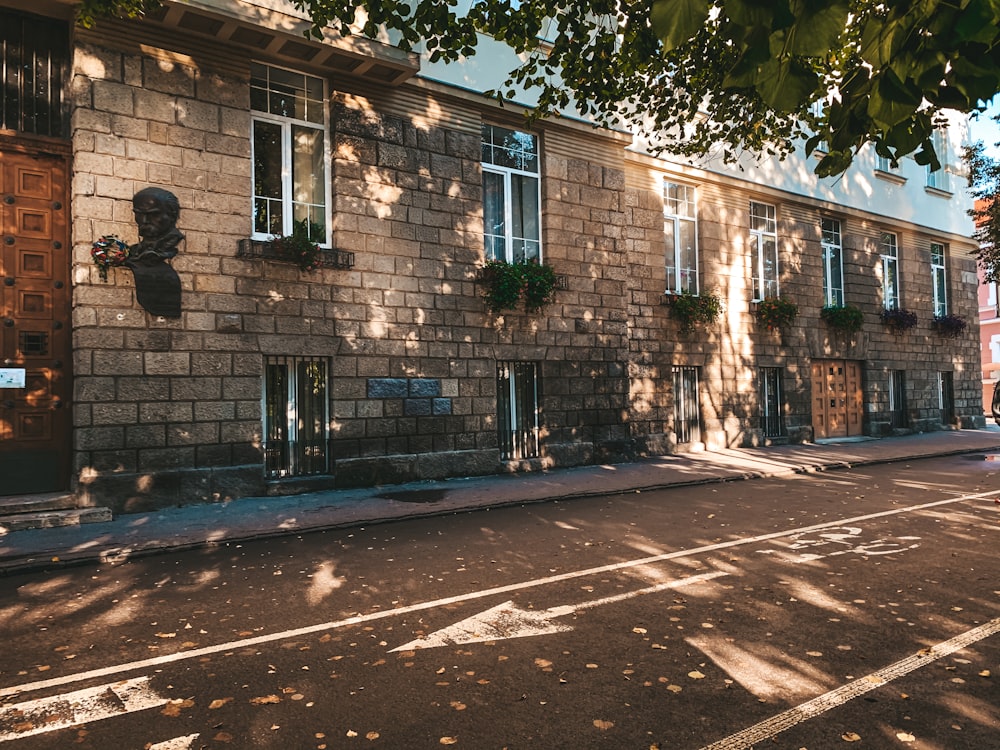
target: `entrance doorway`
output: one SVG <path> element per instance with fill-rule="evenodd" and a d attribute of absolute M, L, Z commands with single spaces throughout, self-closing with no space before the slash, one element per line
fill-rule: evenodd
<path fill-rule="evenodd" d="M 818 439 L 862 435 L 862 400 L 861 368 L 858 362 L 842 360 L 813 360 L 811 367 L 812 416 L 814 435 Z"/>
<path fill-rule="evenodd" d="M 0 142 L 0 496 L 64 490 L 68 486 L 70 445 L 71 352 L 70 297 L 70 252 L 67 199 L 68 157 L 47 152 L 41 153 Z"/>

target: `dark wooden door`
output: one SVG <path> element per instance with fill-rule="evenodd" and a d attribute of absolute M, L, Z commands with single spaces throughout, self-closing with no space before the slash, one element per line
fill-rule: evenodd
<path fill-rule="evenodd" d="M 34 152 L 0 143 L 0 496 L 62 490 L 68 486 L 71 432 L 70 411 L 70 252 L 67 199 L 68 159 L 64 155 Z"/>

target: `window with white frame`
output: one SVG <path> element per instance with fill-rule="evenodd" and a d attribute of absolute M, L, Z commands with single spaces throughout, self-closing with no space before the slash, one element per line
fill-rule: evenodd
<path fill-rule="evenodd" d="M 930 243 L 930 264 L 932 288 L 933 312 L 934 316 L 942 316 L 948 313 L 946 262 L 946 253 L 944 245 L 939 243 Z"/>
<path fill-rule="evenodd" d="M 950 183 L 945 167 L 948 161 L 948 145 L 946 135 L 946 131 L 942 129 L 937 129 L 932 134 L 931 138 L 934 149 L 941 167 L 936 170 L 932 170 L 930 164 L 926 168 L 926 183 L 927 187 L 945 191 L 950 191 Z"/>
<path fill-rule="evenodd" d="M 875 159 L 875 170 L 883 172 L 889 172 L 893 169 L 891 159 L 887 157 L 876 154 Z"/>
<path fill-rule="evenodd" d="M 535 362 L 501 361 L 497 363 L 497 404 L 498 440 L 501 460 L 512 460 L 538 457 L 539 447 L 538 368 Z"/>
<path fill-rule="evenodd" d="M 880 239 L 880 253 L 882 268 L 882 283 L 883 307 L 888 310 L 898 309 L 900 306 L 898 242 L 896 233 L 883 232 Z"/>
<path fill-rule="evenodd" d="M 697 295 L 699 291 L 697 237 L 697 213 L 695 188 L 664 180 L 663 187 L 664 211 L 664 226 L 666 245 L 666 292 L 679 294 L 685 292 Z"/>
<path fill-rule="evenodd" d="M 823 259 L 824 306 L 833 307 L 844 307 L 843 254 L 841 230 L 841 221 L 824 217 L 821 222 L 822 236 L 821 240 Z"/>
<path fill-rule="evenodd" d="M 328 398 L 328 380 L 329 364 L 327 359 L 289 356 L 268 356 L 266 360 L 262 403 L 265 465 L 265 475 L 271 477 L 292 476 L 327 473 L 328 468 L 329 409 Z"/>
<path fill-rule="evenodd" d="M 779 293 L 778 282 L 778 265 L 776 223 L 776 210 L 773 205 L 750 201 L 750 242 L 753 301 L 759 301 L 767 297 L 777 297 Z"/>
<path fill-rule="evenodd" d="M 906 385 L 905 370 L 890 370 L 888 374 L 888 388 L 890 425 L 894 428 L 904 428 L 908 426 L 908 414 L 906 394 Z"/>
<path fill-rule="evenodd" d="M 782 368 L 768 367 L 762 367 L 759 371 L 759 393 L 760 427 L 766 437 L 778 437 L 784 435 L 784 428 L 782 414 Z"/>
<path fill-rule="evenodd" d="M 699 368 L 692 366 L 672 366 L 674 408 L 674 433 L 679 444 L 701 443 L 701 429 L 699 395 Z"/>
<path fill-rule="evenodd" d="M 327 123 L 326 84 L 323 79 L 298 72 L 259 63 L 251 63 L 250 99 L 252 112 L 253 236 L 258 239 L 291 234 L 297 225 L 304 227 L 312 240 L 328 245 L 329 163 L 326 141 Z"/>
<path fill-rule="evenodd" d="M 535 135 L 484 123 L 482 127 L 482 157 L 484 232 L 487 259 L 518 263 L 541 260 L 541 239 L 539 159 L 538 139 Z"/>

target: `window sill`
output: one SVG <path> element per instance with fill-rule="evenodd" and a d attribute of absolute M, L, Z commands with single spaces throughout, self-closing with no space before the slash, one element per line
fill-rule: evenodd
<path fill-rule="evenodd" d="M 949 199 L 953 197 L 954 193 L 948 190 L 943 189 L 930 186 L 925 186 L 924 190 L 927 194 L 942 198 Z"/>
<path fill-rule="evenodd" d="M 297 265 L 296 261 L 279 254 L 275 250 L 272 242 L 264 240 L 242 239 L 238 241 L 236 257 L 248 259 L 260 259 Z M 354 253 L 342 250 L 321 248 L 321 267 L 346 269 L 354 267 Z"/>
<path fill-rule="evenodd" d="M 877 178 L 894 184 L 901 185 L 905 184 L 907 182 L 907 178 L 899 174 L 878 169 L 874 169 L 874 174 Z"/>

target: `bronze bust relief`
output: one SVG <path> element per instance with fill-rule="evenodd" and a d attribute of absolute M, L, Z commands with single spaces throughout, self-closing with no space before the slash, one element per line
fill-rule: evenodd
<path fill-rule="evenodd" d="M 150 187 L 137 192 L 133 198 L 133 211 L 141 240 L 131 247 L 124 265 L 131 269 L 135 279 L 137 300 L 142 307 L 153 315 L 171 318 L 180 317 L 181 284 L 177 273 L 166 261 L 177 255 L 178 246 L 185 236 L 175 227 L 180 211 L 179 201 L 173 193 L 162 188 Z"/>

